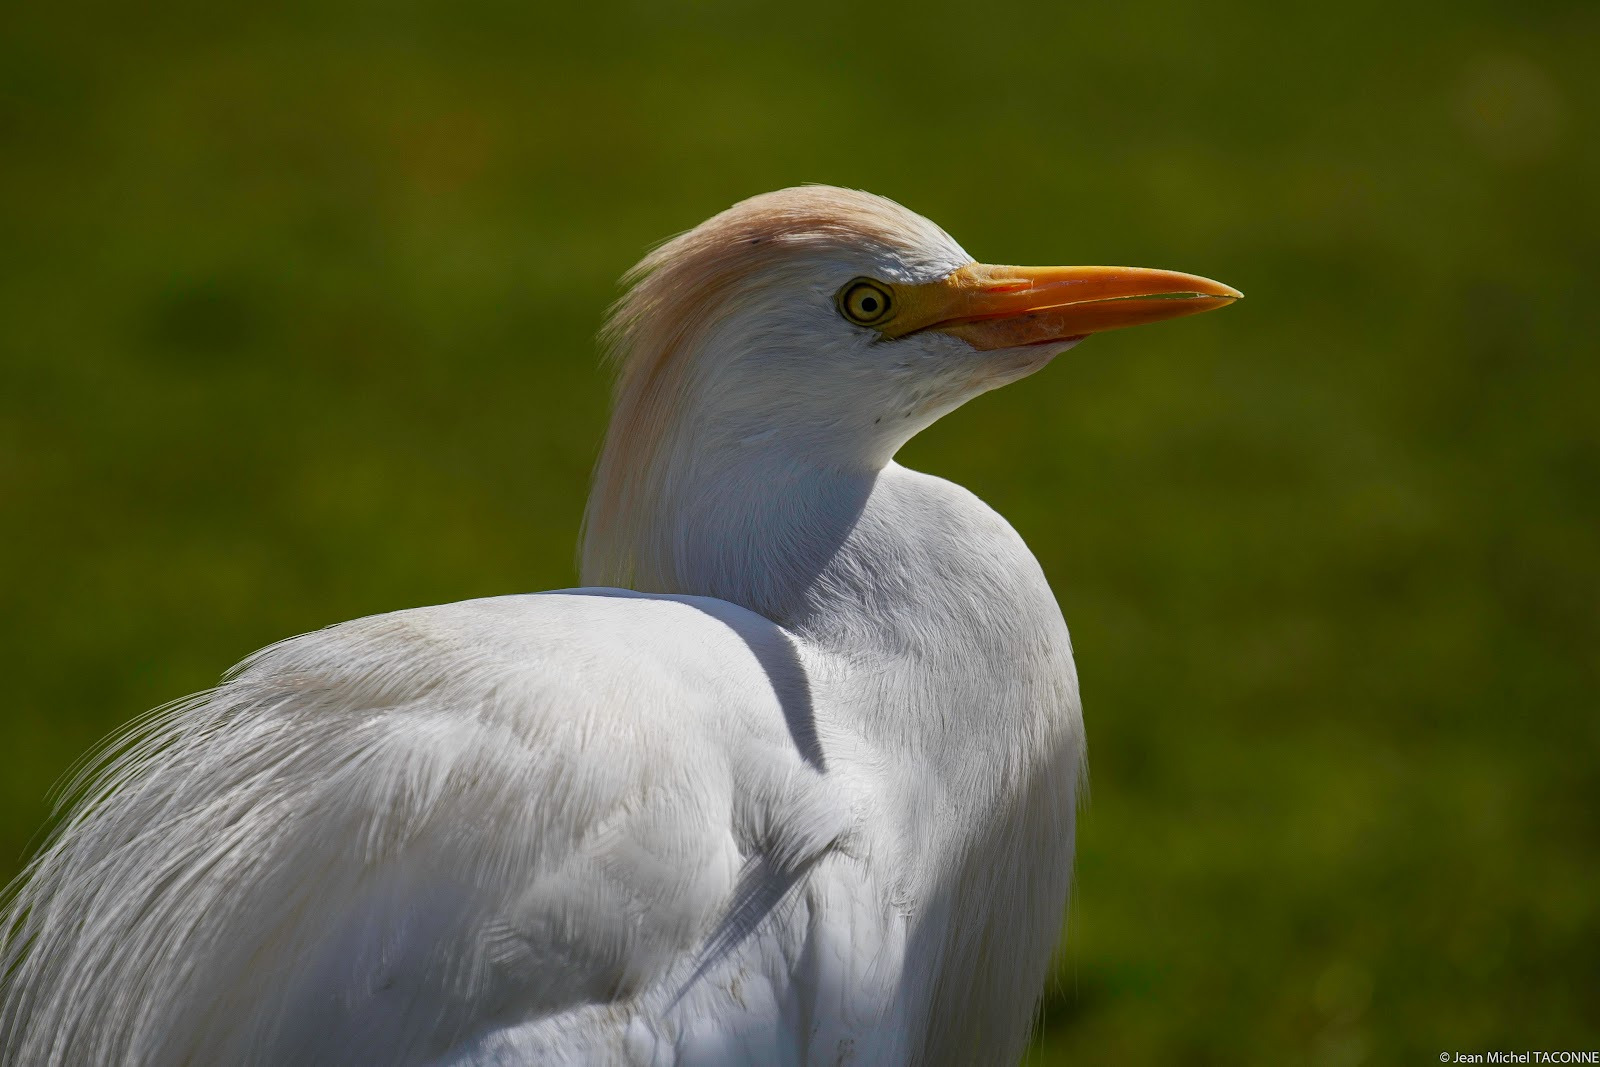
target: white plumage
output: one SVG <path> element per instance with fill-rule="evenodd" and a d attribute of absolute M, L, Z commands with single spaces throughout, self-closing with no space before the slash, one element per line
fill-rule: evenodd
<path fill-rule="evenodd" d="M 651 254 L 615 314 L 609 338 L 620 367 L 616 407 L 586 520 L 585 588 L 392 612 L 290 639 L 251 657 L 217 688 L 144 718 L 86 775 L 80 798 L 9 903 L 1 1031 L 7 1061 L 22 1064 L 1003 1063 L 1021 1053 L 1066 901 L 1083 737 L 1068 633 L 1038 564 L 1006 522 L 965 490 L 892 462 L 905 439 L 975 394 L 1036 370 L 1088 332 L 1219 306 L 1238 295 L 1215 283 L 1160 271 L 983 269 L 927 220 L 869 194 L 812 186 L 748 200 Z"/>

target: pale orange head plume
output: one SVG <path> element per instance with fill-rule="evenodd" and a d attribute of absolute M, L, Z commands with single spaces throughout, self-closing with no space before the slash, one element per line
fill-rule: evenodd
<path fill-rule="evenodd" d="M 801 252 L 832 247 L 877 248 L 886 254 L 905 256 L 931 246 L 967 259 L 953 240 L 931 222 L 889 200 L 866 192 L 826 186 L 802 186 L 759 195 L 741 202 L 654 249 L 622 279 L 628 292 L 613 306 L 600 339 L 615 372 L 612 415 L 594 477 L 584 521 L 581 566 L 584 583 L 633 587 L 639 577 L 637 551 L 670 474 L 662 469 L 673 431 L 683 421 L 695 371 L 694 356 L 723 308 L 737 304 L 743 294 L 769 279 L 772 271 Z"/>

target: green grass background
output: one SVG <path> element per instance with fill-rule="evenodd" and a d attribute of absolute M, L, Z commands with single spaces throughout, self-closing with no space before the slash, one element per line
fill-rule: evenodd
<path fill-rule="evenodd" d="M 46 792 L 80 752 L 138 711 L 213 682 L 227 665 L 266 642 L 367 612 L 573 583 L 572 545 L 606 404 L 591 338 L 620 274 L 650 244 L 751 193 L 812 180 L 869 188 L 928 213 L 987 261 L 1161 265 L 1217 277 L 1249 294 L 1227 312 L 1093 339 L 1038 377 L 978 400 L 911 443 L 902 460 L 967 484 L 1012 519 L 1039 554 L 1075 630 L 1093 765 L 1068 934 L 1032 1063 L 1432 1063 L 1442 1050 L 1600 1047 L 1600 144 L 1600 7 L 1590 2 L 994 4 L 547 5 L 493 1 L 130 5 L 88 0 L 12 7 L 0 32 L 0 637 L 6 656 L 0 735 L 0 875 L 15 871 L 47 817 Z"/>

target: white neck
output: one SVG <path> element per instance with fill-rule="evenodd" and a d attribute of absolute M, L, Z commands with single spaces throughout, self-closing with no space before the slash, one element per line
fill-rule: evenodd
<path fill-rule="evenodd" d="M 998 1048 L 1020 1053 L 1060 922 L 1070 876 L 1074 802 L 1083 747 L 1076 678 L 1064 623 L 1038 564 L 1007 522 L 969 493 L 946 481 L 889 464 L 877 470 L 810 465 L 764 441 L 729 449 L 692 449 L 692 473 L 674 480 L 670 494 L 657 492 L 651 524 L 638 530 L 636 588 L 717 597 L 749 608 L 781 624 L 840 668 L 833 699 L 820 699 L 817 707 L 842 710 L 849 722 L 817 723 L 823 742 L 834 729 L 867 742 L 890 770 L 894 811 L 880 811 L 897 839 L 890 847 L 929 937 L 913 944 L 923 958 L 907 971 L 931 976 L 930 986 L 907 994 L 929 1006 L 926 1059 L 989 1059 Z"/>

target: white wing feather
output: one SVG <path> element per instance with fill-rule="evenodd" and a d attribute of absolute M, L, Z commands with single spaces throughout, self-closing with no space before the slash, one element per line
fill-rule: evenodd
<path fill-rule="evenodd" d="M 902 1045 L 893 1019 L 903 934 L 888 892 L 849 858 L 854 796 L 823 770 L 806 652 L 775 624 L 722 601 L 586 590 L 480 600 L 366 618 L 286 641 L 251 657 L 220 687 L 151 718 L 91 776 L 82 802 L 13 891 L 0 1038 L 11 1063 L 500 1063 L 573 1060 L 658 1063 L 873 1059 Z"/>

